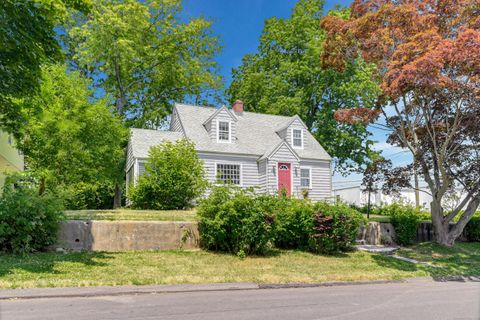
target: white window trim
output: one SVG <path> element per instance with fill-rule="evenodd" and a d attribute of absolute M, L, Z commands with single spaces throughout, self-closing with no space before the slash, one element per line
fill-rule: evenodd
<path fill-rule="evenodd" d="M 240 177 L 240 184 L 238 185 L 234 185 L 232 186 L 242 187 L 244 186 L 243 181 L 243 164 L 241 163 L 235 162 L 222 161 L 218 162 L 214 162 L 214 184 L 218 186 L 225 185 L 217 181 L 218 171 L 218 165 L 239 165 L 240 167 L 240 173 L 239 171 Z"/>
<path fill-rule="evenodd" d="M 304 188 L 306 187 L 302 186 L 301 179 L 302 179 L 301 170 L 304 169 L 308 169 L 309 171 L 309 185 L 308 189 L 312 189 L 312 167 L 308 166 L 300 166 L 299 176 L 300 184 L 300 188 Z"/>
<path fill-rule="evenodd" d="M 216 122 L 216 137 L 217 143 L 231 143 L 232 137 L 232 122 L 228 120 L 223 120 L 217 119 Z M 219 137 L 219 123 L 221 122 L 225 122 L 229 124 L 229 139 L 227 140 L 220 140 Z"/>
<path fill-rule="evenodd" d="M 292 148 L 297 149 L 303 149 L 304 147 L 304 131 L 303 129 L 293 128 L 291 130 L 291 144 Z M 301 134 L 301 146 L 295 146 L 294 143 L 294 131 L 296 130 L 300 130 Z"/>

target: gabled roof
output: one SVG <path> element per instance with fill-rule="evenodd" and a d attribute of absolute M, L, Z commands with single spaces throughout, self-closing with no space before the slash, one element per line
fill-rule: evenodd
<path fill-rule="evenodd" d="M 291 117 L 289 122 L 282 126 L 278 129 L 277 128 L 276 132 L 280 132 L 286 129 L 296 120 L 297 120 L 302 124 L 305 129 L 308 129 L 304 122 L 302 120 L 298 115 L 294 115 L 296 116 Z"/>
<path fill-rule="evenodd" d="M 181 132 L 165 131 L 154 130 L 144 129 L 131 129 L 131 134 L 130 141 L 133 154 L 133 157 L 138 158 L 148 158 L 149 154 L 150 147 L 158 145 L 165 141 L 169 141 L 174 142 L 184 137 Z"/>
<path fill-rule="evenodd" d="M 287 127 L 290 123 L 298 118 L 273 115 L 245 112 L 238 116 L 234 115 L 237 119 L 235 127 L 236 131 L 234 140 L 230 143 L 218 143 L 212 140 L 204 124 L 215 117 L 222 108 L 204 107 L 176 103 L 175 108 L 178 116 L 182 124 L 185 136 L 194 143 L 197 151 L 202 152 L 230 154 L 251 155 L 249 156 L 260 158 L 270 151 L 271 152 L 283 142 L 277 132 L 278 128 Z M 318 142 L 308 131 L 304 136 L 308 148 L 294 150 L 295 154 L 301 159 L 322 160 L 330 160 L 331 158 Z M 146 130 L 151 132 L 149 136 L 144 135 L 144 140 L 132 137 L 132 144 L 142 143 L 142 154 L 148 155 L 149 148 L 146 144 L 154 145 L 158 144 L 160 140 L 171 140 L 178 139 L 182 137 L 181 133 L 152 130 Z M 233 114 L 228 108 L 227 110 Z"/>
<path fill-rule="evenodd" d="M 282 146 L 286 146 L 292 154 L 293 155 L 295 156 L 297 160 L 300 160 L 300 158 L 293 148 L 284 140 L 282 140 L 279 144 L 266 151 L 264 155 L 260 158 L 258 160 L 260 161 L 273 156 Z"/>
<path fill-rule="evenodd" d="M 220 113 L 225 110 L 230 116 L 234 121 L 237 121 L 238 119 L 231 110 L 227 108 L 224 106 L 223 106 L 215 110 L 218 110 L 212 114 L 208 119 L 203 122 L 203 125 L 205 125 L 213 119 Z M 176 107 L 179 104 L 175 104 Z"/>

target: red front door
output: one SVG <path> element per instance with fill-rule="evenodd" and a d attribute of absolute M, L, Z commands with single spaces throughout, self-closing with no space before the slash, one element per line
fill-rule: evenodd
<path fill-rule="evenodd" d="M 281 194 L 283 188 L 284 189 L 285 189 L 287 193 L 287 197 L 291 195 L 291 164 L 289 163 L 278 163 L 278 186 L 279 194 Z"/>

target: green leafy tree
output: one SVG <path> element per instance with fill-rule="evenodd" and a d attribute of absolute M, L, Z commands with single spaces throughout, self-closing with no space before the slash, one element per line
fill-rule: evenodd
<path fill-rule="evenodd" d="M 37 173 L 41 178 L 41 194 L 45 188 L 51 189 L 61 186 L 69 187 L 82 182 L 93 184 L 107 182 L 119 185 L 123 180 L 123 170 L 124 148 L 128 134 L 120 119 L 112 114 L 106 105 L 106 100 L 94 100 L 92 91 L 88 89 L 90 83 L 80 76 L 78 72 L 66 72 L 65 66 L 55 65 L 44 68 L 39 93 L 30 98 L 26 99 L 22 103 L 32 106 L 26 110 L 25 118 L 30 120 L 22 131 L 23 138 L 19 144 L 20 149 L 24 152 L 28 168 Z"/>
<path fill-rule="evenodd" d="M 232 101 L 239 99 L 244 101 L 247 110 L 258 112 L 291 116 L 297 114 L 301 117 L 315 137 L 336 160 L 336 167 L 339 171 L 346 172 L 366 163 L 372 153 L 371 146 L 373 142 L 368 139 L 369 134 L 364 124 L 347 125 L 338 123 L 334 118 L 335 111 L 346 106 L 359 106 L 373 108 L 379 89 L 372 76 L 374 67 L 359 59 L 353 61 L 341 72 L 330 69 L 325 70 L 320 59 L 326 32 L 319 26 L 323 13 L 323 0 L 300 0 L 296 5 L 290 18 L 286 19 L 272 18 L 266 21 L 257 53 L 246 55 L 241 66 L 233 72 L 233 82 L 227 91 L 228 99 Z M 331 14 L 346 18 L 350 15 L 348 10 L 333 11 Z"/>
<path fill-rule="evenodd" d="M 133 207 L 141 209 L 182 209 L 190 207 L 193 205 L 192 201 L 203 194 L 207 186 L 203 165 L 197 154 L 193 144 L 187 140 L 183 139 L 174 143 L 170 142 L 166 142 L 150 148 L 149 155 L 149 159 L 145 167 L 145 174 L 141 176 L 135 186 L 129 186 L 130 190 L 128 196 L 131 201 Z"/>
<path fill-rule="evenodd" d="M 121 1 L 109 0 L 96 1 L 88 16 L 76 17 L 71 27 L 67 28 L 70 39 L 69 47 L 72 52 L 73 63 L 85 74 L 95 79 L 95 86 L 112 96 L 117 112 L 133 126 L 142 127 L 158 127 L 171 111 L 172 101 L 192 98 L 197 102 L 220 86 L 220 77 L 216 75 L 216 63 L 212 58 L 219 51 L 218 38 L 212 35 L 211 22 L 201 18 L 193 19 L 187 22 L 182 21 L 179 15 L 182 9 L 180 0 L 148 0 L 144 1 L 130 0 Z"/>
<path fill-rule="evenodd" d="M 21 107 L 17 99 L 30 95 L 37 89 L 41 75 L 41 64 L 62 60 L 61 48 L 56 38 L 54 29 L 65 16 L 68 8 L 88 11 L 89 0 L 3 0 L 0 5 L 0 126 L 18 135 L 18 127 L 26 122 L 22 116 Z"/>

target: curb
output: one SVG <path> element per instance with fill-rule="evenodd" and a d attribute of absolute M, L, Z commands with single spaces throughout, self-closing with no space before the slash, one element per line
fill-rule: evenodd
<path fill-rule="evenodd" d="M 4 289 L 0 290 L 0 301 L 5 300 L 25 300 L 36 299 L 59 298 L 82 298 L 108 296 L 137 295 L 177 293 L 194 292 L 225 291 L 282 289 L 301 288 L 329 287 L 338 286 L 365 285 L 404 283 L 404 280 L 377 280 L 375 281 L 328 282 L 310 283 L 261 284 L 251 283 L 229 283 L 195 284 L 164 285 L 144 286 L 113 286 L 91 287 L 46 288 L 20 289 Z"/>

